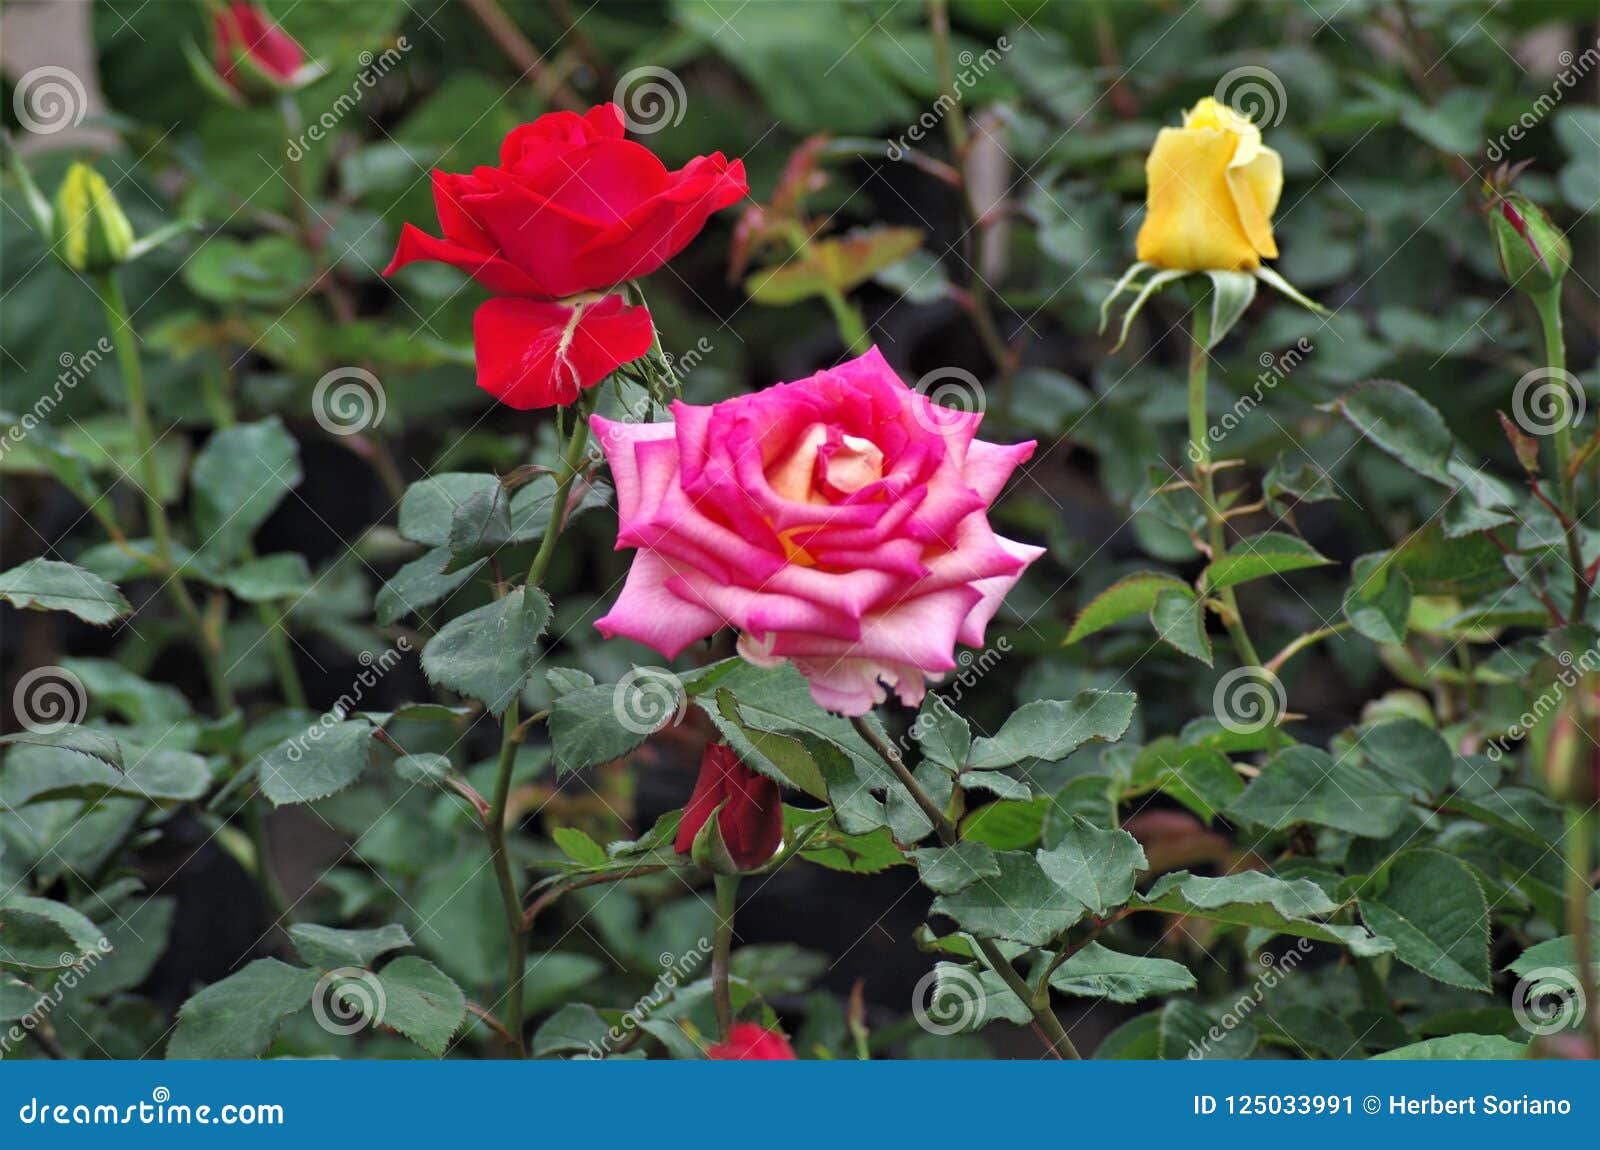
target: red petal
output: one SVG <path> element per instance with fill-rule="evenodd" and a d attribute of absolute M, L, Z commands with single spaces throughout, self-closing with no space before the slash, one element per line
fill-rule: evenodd
<path fill-rule="evenodd" d="M 491 299 L 479 307 L 473 319 L 479 386 L 514 408 L 522 410 L 574 402 L 580 389 L 595 385 L 618 366 L 647 354 L 653 340 L 653 324 L 645 307 L 625 306 L 621 296 L 613 295 L 592 303 L 574 306 L 560 303 L 508 297 Z"/>

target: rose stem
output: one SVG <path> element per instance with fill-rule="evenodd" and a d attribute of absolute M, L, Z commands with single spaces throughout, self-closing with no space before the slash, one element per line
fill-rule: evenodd
<path fill-rule="evenodd" d="M 1556 414 L 1556 426 L 1552 436 L 1558 483 L 1558 499 L 1561 510 L 1569 560 L 1574 576 L 1574 599 L 1567 617 L 1577 623 L 1582 621 L 1590 590 L 1581 544 L 1579 516 L 1576 511 L 1575 476 L 1570 473 L 1571 434 L 1575 408 L 1568 388 L 1559 285 L 1544 291 L 1531 294 L 1541 325 L 1547 365 L 1557 382 L 1554 392 L 1559 398 L 1560 409 Z"/>
<path fill-rule="evenodd" d="M 525 1057 L 523 1038 L 523 992 L 525 949 L 524 921 L 520 895 L 507 844 L 506 818 L 516 753 L 522 738 L 519 728 L 520 700 L 514 695 L 501 719 L 502 739 L 490 811 L 485 820 L 485 832 L 505 914 L 508 938 L 506 1029 L 513 1039 L 513 1053 L 518 1057 Z M 551 501 L 545 533 L 527 574 L 526 583 L 536 587 L 547 571 L 564 521 L 566 504 L 586 451 L 589 431 L 587 417 L 595 395 L 593 390 L 582 399 L 562 462 L 561 475 Z"/>
<path fill-rule="evenodd" d="M 145 393 L 142 367 L 126 302 L 114 272 L 107 270 L 95 278 L 119 361 L 142 479 L 137 485 L 144 498 L 148 525 L 155 543 L 157 556 L 167 577 L 165 586 L 178 609 L 194 631 L 217 711 L 225 715 L 236 707 L 221 661 L 221 636 L 203 619 L 178 566 L 174 564 L 170 523 L 159 495 L 159 473 L 152 423 Z"/>
<path fill-rule="evenodd" d="M 718 874 L 714 878 L 716 908 L 711 975 L 714 1005 L 720 1037 L 725 1043 L 728 1039 L 733 1020 L 733 1014 L 729 981 L 732 939 L 739 883 L 739 876 Z"/>
<path fill-rule="evenodd" d="M 1026 983 L 992 940 L 974 936 L 974 941 L 987 963 L 1021 1002 L 1028 1007 L 1034 1018 L 1034 1029 L 1052 1056 L 1079 1060 L 1081 1056 L 1048 1004 L 1036 1003 Z M 941 842 L 948 847 L 960 841 L 957 827 L 917 782 L 905 764 L 897 748 L 868 723 L 867 716 L 853 716 L 851 721 L 856 730 L 887 764 L 932 824 Z"/>

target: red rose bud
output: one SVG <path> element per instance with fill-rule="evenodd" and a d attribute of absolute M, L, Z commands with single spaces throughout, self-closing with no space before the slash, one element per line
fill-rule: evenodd
<path fill-rule="evenodd" d="M 1519 192 L 1496 192 L 1491 217 L 1491 229 L 1500 268 L 1508 283 L 1526 292 L 1534 293 L 1545 292 L 1559 285 L 1571 264 L 1572 252 L 1568 239 L 1539 206 Z"/>
<path fill-rule="evenodd" d="M 306 54 L 297 42 L 279 27 L 255 4 L 236 0 L 213 14 L 214 61 L 217 72 L 228 84 L 239 90 L 258 87 L 251 80 L 264 80 L 268 89 L 292 86 L 307 62 Z"/>
<path fill-rule="evenodd" d="M 731 748 L 723 743 L 707 745 L 694 791 L 684 810 L 674 843 L 676 852 L 692 856 L 695 839 L 720 805 L 717 828 L 728 854 L 740 871 L 762 867 L 776 854 L 782 842 L 783 820 L 779 786 L 772 780 L 746 767 Z"/>
<path fill-rule="evenodd" d="M 797 1060 L 794 1050 L 783 1035 L 753 1023 L 738 1023 L 730 1027 L 727 1041 L 707 1047 L 707 1056 L 713 1060 Z"/>

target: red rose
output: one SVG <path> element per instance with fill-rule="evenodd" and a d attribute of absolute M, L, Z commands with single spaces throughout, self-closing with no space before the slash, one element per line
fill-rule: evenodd
<path fill-rule="evenodd" d="M 796 1056 L 790 1044 L 783 1035 L 753 1023 L 738 1023 L 731 1026 L 726 1042 L 707 1047 L 707 1056 L 714 1060 L 796 1060 Z"/>
<path fill-rule="evenodd" d="M 292 79 L 306 63 L 306 55 L 298 43 L 274 23 L 256 5 L 238 0 L 214 14 L 215 62 L 218 73 L 231 84 L 237 85 L 236 70 L 243 60 L 271 79 L 286 82 Z"/>
<path fill-rule="evenodd" d="M 679 854 L 690 854 L 697 834 L 720 805 L 718 828 L 731 858 L 741 870 L 753 869 L 770 861 L 780 847 L 784 830 L 779 786 L 772 780 L 746 767 L 731 748 L 723 743 L 707 745 L 696 784 L 677 831 L 674 847 Z"/>
<path fill-rule="evenodd" d="M 714 212 L 739 200 L 747 191 L 742 161 L 728 162 L 721 153 L 696 158 L 674 173 L 644 146 L 624 138 L 622 117 L 616 106 L 607 103 L 584 114 L 556 111 L 514 130 L 503 142 L 499 167 L 481 167 L 470 173 L 433 172 L 434 198 L 443 239 L 406 224 L 386 275 L 414 261 L 441 261 L 465 271 L 496 295 L 546 302 L 603 291 L 656 270 L 686 246 Z M 650 344 L 638 334 L 650 328 L 648 312 L 613 296 L 575 317 L 566 310 L 515 309 L 498 300 L 491 316 L 480 309 L 475 323 L 480 385 L 518 408 L 570 402 L 575 388 L 591 387 L 617 366 L 643 355 Z"/>

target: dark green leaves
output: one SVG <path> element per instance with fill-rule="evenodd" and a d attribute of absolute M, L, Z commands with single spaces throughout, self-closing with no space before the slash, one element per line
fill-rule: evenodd
<path fill-rule="evenodd" d="M 1402 569 L 1389 562 L 1387 552 L 1361 556 L 1352 565 L 1350 585 L 1345 595 L 1343 606 L 1345 614 L 1356 632 L 1378 643 L 1399 643 L 1405 640 L 1412 598 L 1410 581 Z"/>
<path fill-rule="evenodd" d="M 1487 902 L 1475 876 L 1464 862 L 1439 850 L 1414 849 L 1403 852 L 1384 870 L 1382 893 L 1361 896 L 1360 909 L 1365 924 L 1394 942 L 1396 957 L 1437 981 L 1485 992 L 1489 990 L 1489 927 Z"/>
<path fill-rule="evenodd" d="M 1277 532 L 1266 532 L 1246 539 L 1234 545 L 1226 555 L 1209 563 L 1202 577 L 1203 585 L 1210 590 L 1218 590 L 1261 578 L 1328 564 L 1329 560 L 1299 537 Z"/>
<path fill-rule="evenodd" d="M 275 805 L 310 802 L 338 792 L 354 783 L 368 764 L 373 726 L 365 720 L 349 720 L 327 724 L 317 720 L 303 731 L 277 745 L 259 760 L 258 776 L 261 789 Z"/>
<path fill-rule="evenodd" d="M 537 641 L 549 621 L 551 607 L 548 599 L 538 587 L 522 586 L 489 604 L 451 620 L 423 647 L 422 666 L 431 681 L 483 702 L 492 714 L 500 716 L 517 696 L 538 661 Z"/>
<path fill-rule="evenodd" d="M 308 1007 L 319 977 L 316 971 L 297 968 L 269 957 L 254 961 L 237 973 L 201 990 L 184 1004 L 165 1055 L 170 1059 L 236 1059 L 256 1057 L 270 1045 L 284 1019 Z"/>
<path fill-rule="evenodd" d="M 309 923 L 298 923 L 289 927 L 288 932 L 297 952 L 308 965 L 325 969 L 347 966 L 370 967 L 376 958 L 390 951 L 410 947 L 412 942 L 405 928 L 395 923 L 369 930 L 345 930 Z"/>
<path fill-rule="evenodd" d="M 1241 927 L 1249 927 L 1346 946 L 1356 955 L 1375 955 L 1393 950 L 1393 943 L 1356 926 L 1347 926 L 1321 921 L 1340 908 L 1318 885 L 1306 879 L 1284 880 L 1257 871 L 1217 878 L 1196 877 L 1183 870 L 1163 876 L 1144 894 L 1133 899 L 1133 905 L 1199 917 Z"/>
<path fill-rule="evenodd" d="M 1410 388 L 1395 381 L 1379 380 L 1357 388 L 1329 406 L 1341 414 L 1368 440 L 1418 474 L 1448 486 L 1455 486 L 1447 466 L 1453 449 L 1453 438 L 1443 418 L 1435 408 Z"/>
<path fill-rule="evenodd" d="M 1299 823 L 1326 826 L 1369 838 L 1382 838 L 1397 830 L 1410 804 L 1398 786 L 1377 771 L 1348 757 L 1337 761 L 1324 751 L 1309 747 L 1292 747 L 1275 755 L 1229 809 L 1234 816 L 1279 832 Z"/>
<path fill-rule="evenodd" d="M 298 485 L 302 477 L 296 442 L 276 416 L 253 424 L 241 424 L 214 432 L 196 458 L 193 473 L 193 516 L 200 554 L 219 564 L 238 560 L 258 527 L 269 517 L 290 489 Z"/>
<path fill-rule="evenodd" d="M 416 956 L 403 956 L 387 964 L 376 977 L 383 994 L 373 1016 L 375 1021 L 406 1036 L 434 1055 L 440 1056 L 466 1017 L 466 1000 L 460 988 L 434 965 Z"/>
<path fill-rule="evenodd" d="M 101 577 L 73 564 L 45 559 L 33 559 L 0 574 L 0 598 L 20 608 L 47 611 L 66 611 L 91 624 L 106 625 L 129 613 L 132 607 L 115 586 Z"/>
<path fill-rule="evenodd" d="M 1054 989 L 1070 995 L 1098 998 L 1121 1004 L 1131 1003 L 1153 995 L 1180 993 L 1195 988 L 1193 973 L 1180 963 L 1166 959 L 1118 953 L 1091 941 L 1078 950 L 1051 974 L 1050 985 Z"/>
<path fill-rule="evenodd" d="M 976 739 L 966 766 L 971 770 L 995 770 L 1034 759 L 1047 762 L 1059 761 L 1089 741 L 1115 741 L 1128 729 L 1137 697 L 1132 693 L 1089 690 L 1068 701 L 1034 701 L 1026 704 L 1012 714 L 993 737 Z"/>
<path fill-rule="evenodd" d="M 1171 590 L 1190 591 L 1187 584 L 1173 576 L 1152 572 L 1142 572 L 1124 577 L 1091 600 L 1080 612 L 1065 640 L 1069 645 L 1125 619 L 1150 612 L 1162 592 Z"/>
<path fill-rule="evenodd" d="M 73 966 L 84 956 L 101 948 L 103 937 L 101 930 L 80 912 L 63 903 L 13 892 L 0 899 L 0 966 L 47 971 Z"/>
<path fill-rule="evenodd" d="M 1101 830 L 1080 817 L 1075 819 L 1055 847 L 1036 853 L 1040 866 L 1059 888 L 1080 902 L 1088 913 L 1100 916 L 1124 904 L 1132 895 L 1137 872 L 1146 866 L 1145 856 L 1137 840 L 1123 830 Z"/>

